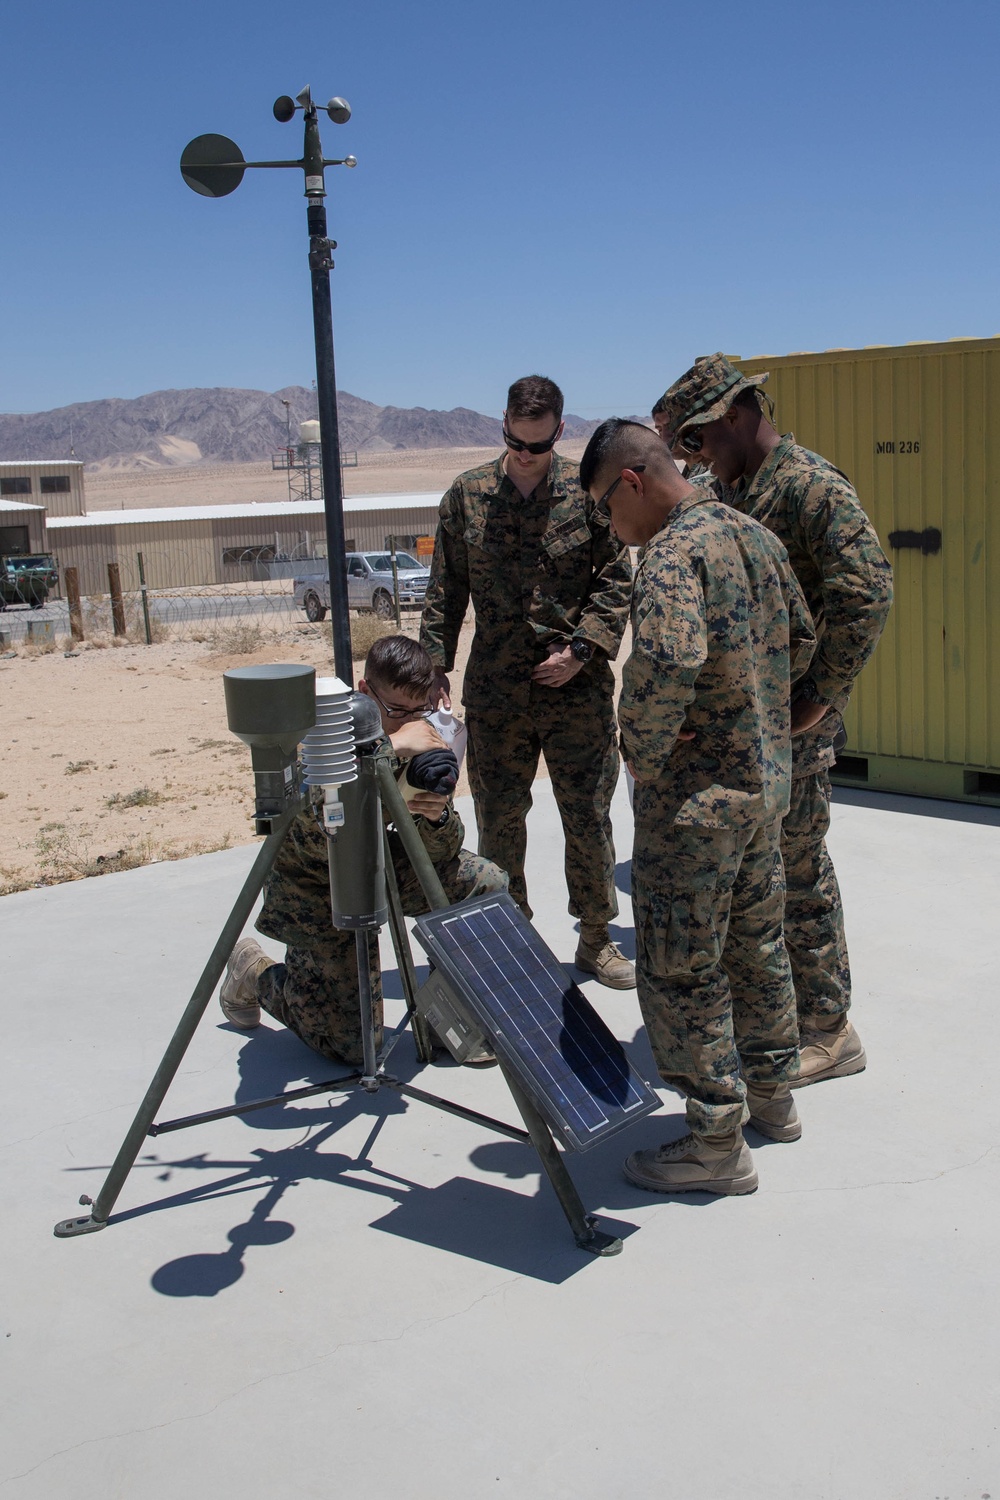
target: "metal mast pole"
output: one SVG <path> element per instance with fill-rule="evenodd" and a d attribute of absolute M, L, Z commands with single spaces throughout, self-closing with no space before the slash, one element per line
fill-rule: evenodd
<path fill-rule="evenodd" d="M 324 162 L 315 103 L 309 102 L 305 109 L 304 162 L 316 364 L 318 410 L 320 431 L 332 633 L 335 665 L 338 678 L 353 687 L 353 663 L 343 561 L 347 549 L 343 513 L 341 457 L 336 391 L 331 295 L 329 277 L 335 243 L 328 238 L 325 202 Z"/>

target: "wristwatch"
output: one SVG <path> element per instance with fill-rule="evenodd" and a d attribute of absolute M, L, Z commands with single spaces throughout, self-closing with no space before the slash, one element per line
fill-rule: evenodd
<path fill-rule="evenodd" d="M 828 700 L 821 697 L 812 681 L 807 678 L 796 683 L 792 690 L 792 698 L 805 701 L 820 707 L 829 707 Z"/>
<path fill-rule="evenodd" d="M 595 647 L 590 641 L 582 638 L 574 638 L 570 644 L 570 649 L 573 656 L 582 663 L 587 663 L 593 658 Z"/>

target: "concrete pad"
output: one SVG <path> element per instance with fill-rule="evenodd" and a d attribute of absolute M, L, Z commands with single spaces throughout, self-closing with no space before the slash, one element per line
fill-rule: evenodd
<path fill-rule="evenodd" d="M 78 1497 L 370 1497 L 705 1497 L 709 1500 L 977 1500 L 1000 1491 L 996 1438 L 998 1204 L 996 959 L 1000 814 L 910 799 L 839 793 L 830 841 L 847 903 L 858 1026 L 870 1055 L 866 1073 L 798 1092 L 803 1141 L 756 1148 L 761 1190 L 749 1199 L 657 1198 L 632 1189 L 619 1172 L 626 1151 L 681 1133 L 681 1100 L 665 1092 L 663 1110 L 599 1150 L 567 1160 L 586 1203 L 627 1238 L 620 1257 L 599 1261 L 578 1251 L 531 1150 L 393 1094 L 329 1096 L 148 1140 L 105 1232 L 65 1242 L 51 1236 L 83 1191 L 95 1195 L 253 857 L 247 848 L 4 898 L 1 907 L 4 1042 L 0 1145 L 5 1181 L 7 1269 L 0 1347 L 5 1372 L 0 1492 L 14 1500 Z M 160 1115 L 167 1118 L 328 1076 L 333 1070 L 273 1023 L 247 1037 L 224 1025 L 213 1001 Z M 577 936 L 566 910 L 561 837 L 548 783 L 538 783 L 530 825 L 529 884 L 538 927 L 561 959 L 571 961 Z M 421 1072 L 420 1085 L 515 1121 L 500 1075 L 439 1066 Z M 584 987 L 648 1077 L 652 1068 L 634 997 L 588 983 Z M 616 812 L 623 892 L 622 940 L 632 951 L 627 892 L 628 806 L 621 794 Z M 416 1071 L 409 1038 L 392 1063 Z"/>

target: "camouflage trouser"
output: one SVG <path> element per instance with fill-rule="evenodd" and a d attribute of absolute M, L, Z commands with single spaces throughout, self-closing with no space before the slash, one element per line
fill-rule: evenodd
<path fill-rule="evenodd" d="M 782 823 L 781 848 L 785 870 L 786 894 L 784 931 L 795 987 L 800 1027 L 807 1027 L 814 1018 L 821 1020 L 844 1014 L 850 1006 L 851 979 L 840 892 L 834 868 L 824 841 L 830 825 L 830 775 L 823 771 L 792 780 L 790 808 Z"/>
<path fill-rule="evenodd" d="M 527 814 L 532 804 L 531 790 L 540 753 L 544 754 L 565 837 L 565 876 L 569 894 L 569 913 L 587 924 L 606 924 L 618 911 L 615 877 L 615 855 L 609 811 L 619 772 L 616 726 L 610 699 L 561 695 L 557 688 L 533 692 L 530 712 L 467 710 L 469 782 L 475 804 L 480 852 L 510 874 L 510 893 L 530 918 L 524 869 Z"/>
<path fill-rule="evenodd" d="M 632 873 L 636 936 L 638 997 L 660 1077 L 687 1096 L 686 1122 L 700 1134 L 728 1134 L 740 1128 L 747 1081 L 765 1083 L 787 1080 L 798 1068 L 798 1038 L 791 972 L 782 936 L 783 885 L 778 821 L 751 829 L 718 829 L 643 819 L 656 808 L 650 788 L 636 787 L 637 827 Z"/>
<path fill-rule="evenodd" d="M 355 1066 L 363 1061 L 355 933 L 332 927 L 328 894 L 324 912 L 321 908 L 308 924 L 314 932 L 317 919 L 330 925 L 321 942 L 313 937 L 309 948 L 288 945 L 284 962 L 266 969 L 257 980 L 257 997 L 263 1009 L 294 1032 L 310 1047 L 335 1061 Z M 489 862 L 462 849 L 457 856 L 435 867 L 450 902 L 506 889 L 506 875 Z M 429 908 L 396 834 L 389 835 L 402 906 L 407 915 L 418 915 Z M 367 934 L 377 1049 L 382 1044 L 383 998 L 377 934 Z M 323 888 L 317 893 L 322 907 Z"/>

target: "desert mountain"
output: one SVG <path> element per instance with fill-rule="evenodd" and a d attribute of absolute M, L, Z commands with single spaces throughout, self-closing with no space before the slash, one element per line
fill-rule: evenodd
<path fill-rule="evenodd" d="M 275 392 L 222 388 L 159 391 L 133 399 L 110 398 L 33 414 L 0 415 L 0 460 L 56 460 L 74 456 L 95 470 L 153 468 L 261 460 L 285 445 L 289 422 L 293 443 L 297 440 L 298 423 L 316 416 L 316 392 L 295 385 Z M 502 445 L 500 420 L 462 407 L 447 411 L 382 407 L 342 391 L 337 394 L 342 450 L 375 451 Z M 598 424 L 568 415 L 565 428 L 569 437 L 586 437 Z"/>

